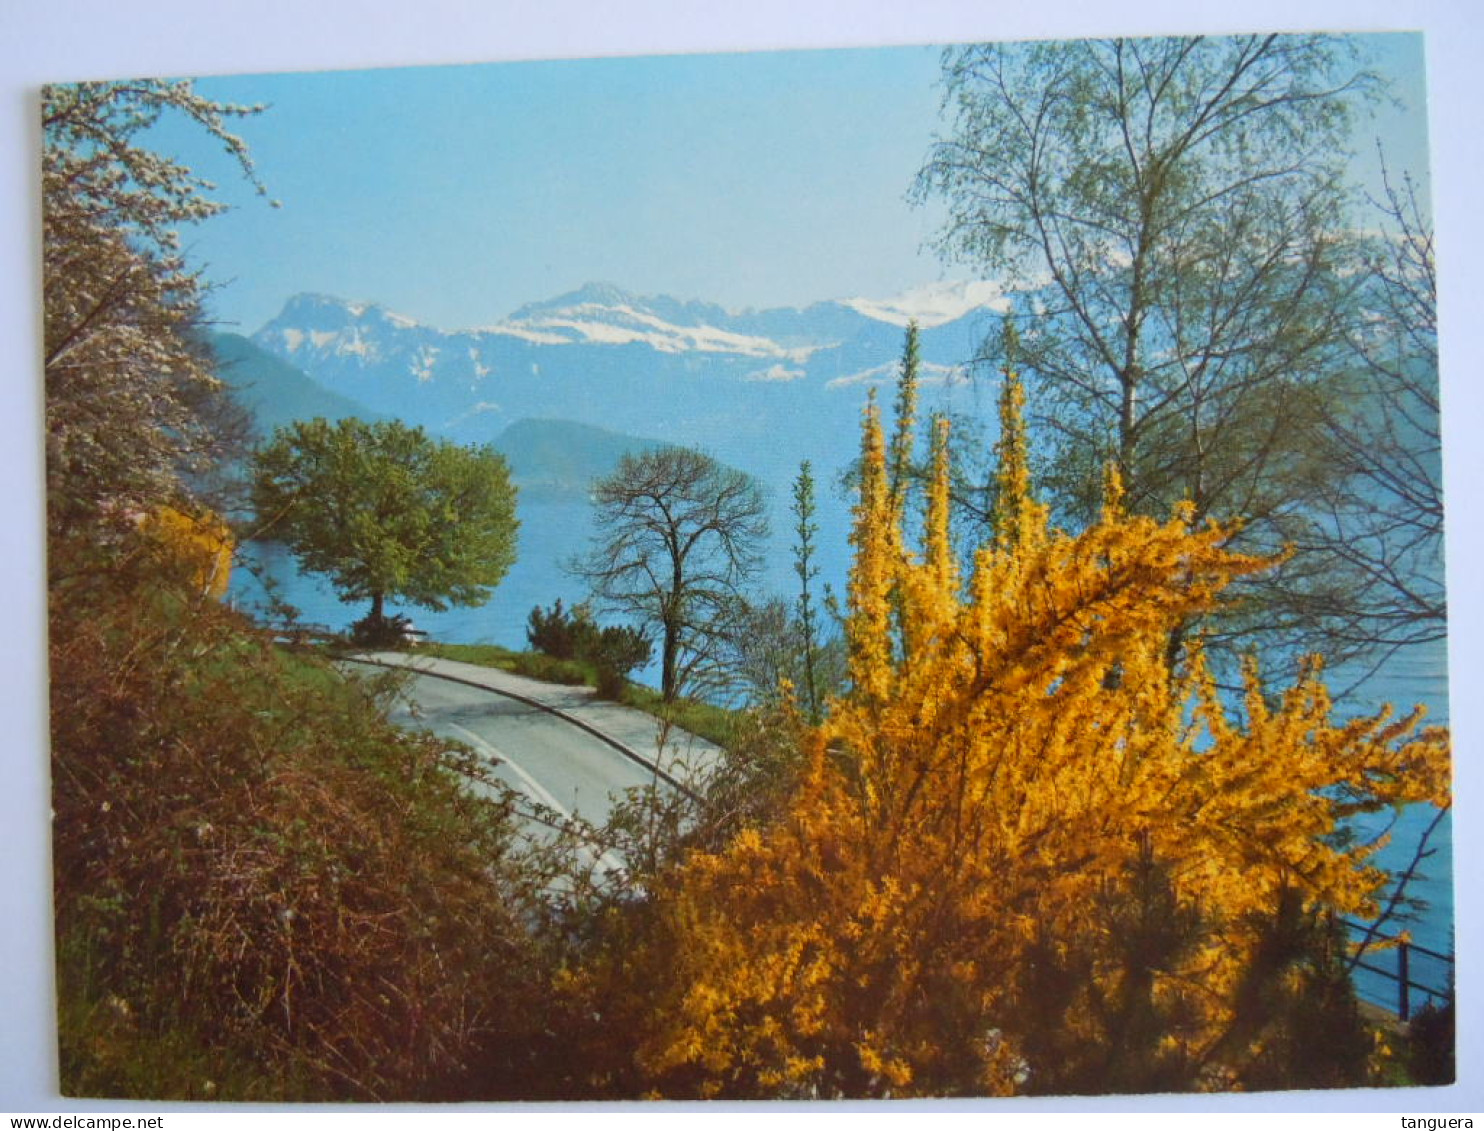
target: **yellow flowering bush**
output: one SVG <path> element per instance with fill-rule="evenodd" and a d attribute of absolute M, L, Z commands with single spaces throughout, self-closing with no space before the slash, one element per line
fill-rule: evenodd
<path fill-rule="evenodd" d="M 666 1094 L 818 1097 L 1269 1086 L 1271 1063 L 1301 1025 L 1349 1002 L 1328 915 L 1373 916 L 1387 876 L 1370 861 L 1375 848 L 1338 835 L 1356 811 L 1411 802 L 1449 803 L 1448 736 L 1389 714 L 1338 723 L 1317 662 L 1279 696 L 1250 668 L 1239 705 L 1220 694 L 1196 645 L 1175 662 L 1171 640 L 1219 600 L 1228 582 L 1269 564 L 1229 552 L 1223 527 L 1194 528 L 1183 511 L 1162 522 L 1125 513 L 1111 472 L 1101 520 L 1077 536 L 1054 530 L 1030 490 L 1018 381 L 1008 374 L 1002 401 L 995 534 L 976 552 L 965 580 L 949 540 L 947 425 L 936 427 L 920 551 L 908 550 L 903 509 L 887 488 L 885 445 L 874 405 L 867 411 L 847 622 L 852 689 L 806 737 L 803 781 L 777 824 L 746 829 L 719 852 L 694 853 L 658 892 L 668 989 L 653 1010 L 639 1061 Z"/>

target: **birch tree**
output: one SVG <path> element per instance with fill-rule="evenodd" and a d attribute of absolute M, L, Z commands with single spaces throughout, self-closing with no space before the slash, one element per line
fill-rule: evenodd
<path fill-rule="evenodd" d="M 965 46 L 948 51 L 943 64 L 948 135 L 935 145 L 916 183 L 918 197 L 941 197 L 949 208 L 940 248 L 1022 287 L 1020 352 L 1011 361 L 1026 374 L 1031 415 L 1047 455 L 1052 502 L 1062 517 L 1081 524 L 1096 518 L 1101 467 L 1111 459 L 1119 469 L 1131 513 L 1159 516 L 1184 499 L 1198 518 L 1242 519 L 1240 546 L 1270 553 L 1303 533 L 1334 469 L 1323 461 L 1318 441 L 1346 364 L 1360 277 L 1356 244 L 1343 234 L 1349 225 L 1343 169 L 1355 107 L 1377 84 L 1360 68 L 1349 40 L 1310 35 L 1256 35 Z M 1290 644 L 1316 627 L 1305 589 L 1325 580 L 1325 561 L 1297 556 L 1273 572 L 1237 585 L 1263 598 L 1245 623 L 1228 616 L 1227 625 L 1262 629 Z M 992 339 L 986 355 L 1005 363 Z"/>
<path fill-rule="evenodd" d="M 1440 641 L 1446 635 L 1447 613 L 1443 563 L 1444 516 L 1436 300 L 1436 264 L 1433 234 L 1420 188 L 1409 176 L 1397 183 L 1387 171 L 1379 208 L 1382 230 L 1368 248 L 1365 277 L 1365 319 L 1354 329 L 1352 366 L 1345 380 L 1345 396 L 1332 405 L 1322 424 L 1321 452 L 1331 471 L 1312 525 L 1299 548 L 1333 565 L 1332 584 L 1308 595 L 1334 630 L 1378 666 L 1399 648 Z"/>

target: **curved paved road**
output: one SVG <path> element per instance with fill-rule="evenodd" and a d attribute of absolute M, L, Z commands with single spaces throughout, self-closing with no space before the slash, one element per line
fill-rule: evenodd
<path fill-rule="evenodd" d="M 602 825 L 625 790 L 658 783 L 662 789 L 699 781 L 723 755 L 719 748 L 675 727 L 661 739 L 659 722 L 643 712 L 597 699 L 590 689 L 547 684 L 476 665 L 403 653 L 366 653 L 357 660 L 414 671 L 400 703 L 389 713 L 394 722 L 459 740 L 484 755 L 499 780 L 562 815 Z M 604 867 L 611 870 L 617 862 L 606 859 Z"/>

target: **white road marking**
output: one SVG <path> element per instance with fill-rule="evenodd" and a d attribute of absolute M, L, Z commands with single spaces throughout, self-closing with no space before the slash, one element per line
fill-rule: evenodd
<path fill-rule="evenodd" d="M 573 820 L 574 814 L 564 806 L 514 760 L 484 738 L 457 723 L 448 722 L 446 726 L 457 733 L 485 757 L 509 767 L 521 780 L 528 795 L 541 804 L 555 811 L 568 821 Z M 610 850 L 605 850 L 599 855 L 595 855 L 590 847 L 583 845 L 580 850 L 597 866 L 609 872 L 622 872 L 626 867 L 624 862 Z"/>

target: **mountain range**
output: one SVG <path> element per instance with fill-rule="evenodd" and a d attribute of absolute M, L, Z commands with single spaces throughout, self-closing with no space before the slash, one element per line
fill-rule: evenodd
<path fill-rule="evenodd" d="M 495 325 L 463 330 L 444 330 L 369 304 L 312 294 L 297 295 L 250 339 L 254 345 L 307 375 L 321 392 L 359 405 L 369 414 L 398 417 L 460 442 L 493 442 L 510 425 L 528 418 L 559 420 L 700 447 L 772 482 L 807 457 L 824 467 L 849 458 L 858 443 L 859 416 L 866 388 L 895 382 L 907 320 L 919 321 L 924 396 L 961 400 L 971 387 L 965 368 L 1007 301 L 991 283 L 944 284 L 890 301 L 858 299 L 733 314 L 711 303 L 631 294 L 609 284 L 591 284 L 551 299 L 526 304 Z"/>

